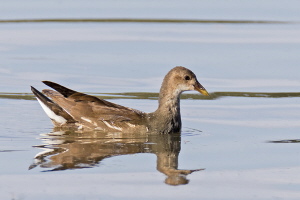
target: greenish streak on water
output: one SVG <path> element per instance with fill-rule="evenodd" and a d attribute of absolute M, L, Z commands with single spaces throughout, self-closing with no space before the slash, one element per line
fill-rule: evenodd
<path fill-rule="evenodd" d="M 287 92 L 289 93 L 281 92 L 282 93 L 277 92 L 273 93 L 263 92 L 259 93 L 261 92 L 216 92 L 211 94 L 211 95 L 213 98 L 226 97 L 255 97 L 272 98 L 278 98 L 295 97 L 300 97 L 300 93 L 298 92 Z"/>
<path fill-rule="evenodd" d="M 0 153 L 8 153 L 18 151 L 23 151 L 21 150 L 0 150 Z"/>
<path fill-rule="evenodd" d="M 0 99 L 15 99 L 30 100 L 34 100 L 35 98 L 33 94 L 27 93 L 0 93 Z"/>
<path fill-rule="evenodd" d="M 252 92 L 214 92 L 209 94 L 211 95 L 209 96 L 205 96 L 198 94 L 183 94 L 181 95 L 181 99 L 201 100 L 212 100 L 224 97 L 245 97 L 252 98 L 250 97 L 261 98 L 281 98 L 300 97 L 300 92 L 278 93 L 268 93 L 264 92 L 260 93 Z M 90 95 L 92 95 L 102 99 L 142 99 L 157 100 L 159 95 L 158 93 L 140 92 L 127 92 L 123 93 L 94 93 Z M 14 99 L 31 100 L 35 100 L 35 98 L 33 94 L 29 93 L 0 93 L 0 98 L 3 99 Z"/>
<path fill-rule="evenodd" d="M 147 19 L 125 18 L 97 18 L 75 19 L 70 19 L 64 18 L 66 19 L 26 19 L 4 20 L 0 20 L 0 23 L 46 23 L 50 22 L 61 23 L 79 23 L 77 22 L 83 23 L 87 22 L 88 23 L 138 23 L 210 23 L 241 24 L 284 24 L 291 23 L 293 22 L 283 21 L 275 21 L 253 20 L 212 20 L 190 19 Z"/>
<path fill-rule="evenodd" d="M 300 139 L 294 139 L 290 140 L 283 140 L 269 141 L 271 143 L 300 143 Z"/>

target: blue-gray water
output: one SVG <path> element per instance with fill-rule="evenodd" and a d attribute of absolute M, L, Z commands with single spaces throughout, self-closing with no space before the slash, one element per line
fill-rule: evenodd
<path fill-rule="evenodd" d="M 49 2 L 35 1 L 12 1 L 2 2 L 0 10 L 0 98 L 0 199 L 195 199 L 300 199 L 300 193 L 300 137 L 299 133 L 300 85 L 300 24 L 299 1 L 255 1 L 243 2 L 234 1 L 187 1 L 183 2 L 159 1 L 104 1 L 53 1 Z M 200 81 L 212 95 L 212 99 L 201 99 L 194 95 L 184 97 L 181 103 L 183 130 L 180 137 L 146 136 L 116 134 L 91 136 L 80 135 L 66 136 L 49 135 L 53 126 L 36 100 L 23 100 L 32 98 L 29 86 L 32 85 L 39 89 L 47 88 L 39 81 L 48 80 L 57 82 L 79 91 L 105 96 L 116 103 L 148 112 L 155 110 L 157 105 L 156 96 L 163 77 L 171 68 L 178 65 L 182 65 L 194 71 Z M 212 23 L 121 22 L 75 22 L 79 19 L 143 19 L 210 20 Z M 168 178 L 167 173 L 176 173 L 177 168 L 189 170 L 204 169 L 176 179 Z M 179 180 L 189 180 L 188 184 L 175 186 L 169 185 Z M 48 22 L 23 22 L 32 19 L 50 19 Z M 18 23 L 1 23 L 1 20 L 24 20 Z M 168 160 L 171 164 L 162 169 L 159 164 Z M 174 171 L 171 165 L 177 159 L 178 165 Z M 71 21 L 59 22 L 51 19 L 66 19 Z M 122 92 L 135 92 L 126 95 Z"/>

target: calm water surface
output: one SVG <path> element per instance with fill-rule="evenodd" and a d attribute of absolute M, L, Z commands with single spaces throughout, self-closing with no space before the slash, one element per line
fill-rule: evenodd
<path fill-rule="evenodd" d="M 157 4 L 135 2 L 134 6 L 117 3 L 101 3 L 86 4 L 82 1 L 45 3 L 30 0 L 26 6 L 19 7 L 9 1 L 2 5 L 1 19 L 87 19 L 123 18 L 148 19 L 176 19 L 223 20 L 224 23 L 102 23 L 80 22 L 0 23 L 0 130 L 0 199 L 189 199 L 300 199 L 300 137 L 299 133 L 300 105 L 300 75 L 299 66 L 300 32 L 298 2 L 293 0 L 288 4 L 277 1 L 254 1 L 245 5 L 233 0 L 228 4 L 212 1 L 200 4 L 194 1 L 183 4 L 178 2 L 171 9 L 167 0 Z M 97 95 L 119 104 L 149 112 L 157 108 L 157 94 L 163 77 L 173 66 L 182 65 L 193 70 L 202 84 L 211 94 L 210 100 L 192 92 L 183 96 L 181 103 L 183 129 L 180 135 L 149 135 L 110 133 L 85 133 L 55 132 L 50 121 L 30 92 L 30 84 L 39 89 L 47 88 L 39 81 L 51 80 L 80 91 Z M 225 20 L 261 20 L 267 23 L 233 23 Z M 285 23 L 268 23 L 268 21 L 277 21 Z M 31 12 L 32 7 L 38 12 Z"/>

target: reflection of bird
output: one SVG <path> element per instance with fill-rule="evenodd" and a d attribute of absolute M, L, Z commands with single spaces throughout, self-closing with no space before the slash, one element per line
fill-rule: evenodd
<path fill-rule="evenodd" d="M 157 134 L 121 133 L 123 132 L 115 133 L 95 132 L 97 131 L 85 132 L 59 131 L 41 135 L 43 136 L 43 145 L 34 146 L 42 149 L 45 151 L 39 153 L 35 156 L 34 163 L 28 168 L 31 169 L 38 167 L 49 170 L 44 171 L 55 171 L 70 170 L 95 167 L 100 166 L 102 161 L 111 157 L 124 155 L 149 153 L 157 155 L 157 170 L 166 175 L 165 183 L 171 185 L 177 185 L 188 184 L 189 182 L 186 175 L 205 169 L 178 169 L 179 161 L 179 155 L 181 148 L 181 137 L 180 133 L 170 134 Z M 132 164 L 142 168 L 143 164 L 133 162 Z"/>
<path fill-rule="evenodd" d="M 205 89 L 198 81 L 195 74 L 187 68 L 181 67 L 176 67 L 168 72 L 164 79 L 160 90 L 159 99 L 159 105 L 157 111 L 150 113 L 146 113 L 109 102 L 99 98 L 74 91 L 58 84 L 48 81 L 43 82 L 57 91 L 47 90 L 43 90 L 44 95 L 34 88 L 32 86 L 32 90 L 44 110 L 51 119 L 55 126 L 60 127 L 74 127 L 79 129 L 90 130 L 115 131 L 130 132 L 134 131 L 143 132 L 147 132 L 166 133 L 177 132 L 181 130 L 180 104 L 179 105 L 180 95 L 183 91 L 195 90 L 205 95 L 209 95 Z M 51 100 L 45 96 L 51 97 Z"/>

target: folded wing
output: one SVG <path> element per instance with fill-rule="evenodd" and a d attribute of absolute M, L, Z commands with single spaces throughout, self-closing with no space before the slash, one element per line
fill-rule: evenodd
<path fill-rule="evenodd" d="M 137 125 L 137 124 L 141 123 L 141 119 L 143 119 L 144 113 L 137 110 L 126 107 L 103 100 L 96 97 L 75 91 L 53 82 L 47 81 L 42 81 L 47 85 L 57 91 L 49 90 L 43 90 L 44 94 L 52 99 L 52 101 L 49 99 L 52 103 L 52 104 L 57 105 L 76 121 L 87 126 L 94 127 L 106 127 L 114 129 L 121 129 L 125 121 L 128 125 L 133 124 Z"/>

